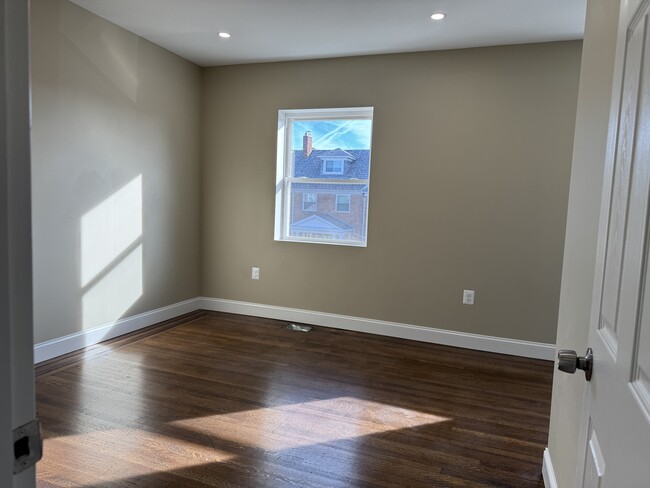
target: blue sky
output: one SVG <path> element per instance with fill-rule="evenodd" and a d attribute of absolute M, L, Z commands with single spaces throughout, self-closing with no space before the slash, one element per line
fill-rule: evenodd
<path fill-rule="evenodd" d="M 333 149 L 337 148 L 346 149 L 370 149 L 370 140 L 372 124 L 372 120 L 319 120 L 315 121 L 295 121 L 293 124 L 293 149 L 302 149 L 303 141 L 303 137 L 306 131 L 312 131 L 312 147 L 315 149 Z"/>

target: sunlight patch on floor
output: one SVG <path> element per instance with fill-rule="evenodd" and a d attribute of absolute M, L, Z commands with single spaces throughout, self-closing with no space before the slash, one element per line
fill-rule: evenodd
<path fill-rule="evenodd" d="M 252 447 L 272 451 L 281 450 L 361 437 L 444 422 L 451 419 L 413 410 L 352 397 L 336 398 L 218 415 L 174 421 L 169 424 L 242 445 L 250 445 L 250 439 L 258 439 Z"/>
<path fill-rule="evenodd" d="M 99 485 L 137 476 L 144 476 L 171 470 L 184 469 L 211 463 L 226 461 L 236 456 L 218 449 L 147 431 L 136 429 L 118 429 L 99 431 L 77 435 L 48 438 L 44 440 L 44 458 L 38 465 L 38 480 L 55 481 L 52 477 L 61 472 L 61 466 L 65 466 L 66 478 L 72 482 L 69 486 Z M 92 465 L 92 475 L 94 479 L 89 483 L 87 467 Z M 124 453 L 134 453 L 130 460 Z M 80 472 L 76 471 L 75 466 L 80 466 Z"/>
<path fill-rule="evenodd" d="M 89 487 L 165 472 L 169 472 L 237 459 L 242 453 L 231 453 L 216 448 L 222 442 L 239 449 L 252 448 L 272 452 L 356 439 L 361 443 L 368 436 L 444 422 L 451 419 L 409 409 L 351 397 L 342 397 L 316 401 L 186 419 L 168 422 L 168 426 L 196 433 L 196 443 L 179 438 L 137 429 L 120 429 L 88 432 L 84 434 L 46 438 L 44 442 L 45 456 L 39 467 L 39 481 L 54 481 L 62 466 L 66 466 L 66 477 L 70 486 Z M 355 471 L 355 446 L 348 446 L 350 464 L 346 469 Z M 123 454 L 130 452 L 137 453 L 131 460 Z M 88 466 L 92 466 L 92 481 L 88 477 Z M 76 471 L 74 466 L 85 466 L 84 470 Z M 250 439 L 257 439 L 252 445 Z"/>

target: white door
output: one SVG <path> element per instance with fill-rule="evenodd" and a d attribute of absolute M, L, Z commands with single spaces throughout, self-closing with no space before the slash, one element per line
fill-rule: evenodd
<path fill-rule="evenodd" d="M 594 354 L 593 373 L 585 402 L 584 424 L 582 428 L 584 443 L 579 459 L 578 486 L 608 488 L 650 488 L 650 224 L 650 37 L 649 24 L 650 0 L 622 0 L 621 5 L 608 148 L 598 249 L 598 259 L 589 342 Z"/>
<path fill-rule="evenodd" d="M 14 444 L 13 431 L 34 419 L 34 390 L 32 312 L 30 174 L 30 121 L 28 43 L 28 0 L 0 0 L 0 24 L 2 31 L 0 38 L 0 282 L 0 488 L 33 488 L 35 484 L 34 467 L 14 475 Z M 19 443 L 18 452 L 29 452 L 32 447 Z"/>

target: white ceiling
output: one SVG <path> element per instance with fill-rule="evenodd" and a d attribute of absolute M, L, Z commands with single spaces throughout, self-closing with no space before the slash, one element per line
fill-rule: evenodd
<path fill-rule="evenodd" d="M 271 61 L 324 58 L 368 54 L 407 52 L 574 39 L 582 38 L 587 0 L 71 0 L 76 4 L 201 66 L 209 66 Z M 449 16 L 443 21 L 432 22 L 430 15 L 436 11 L 446 12 Z M 231 39 L 221 39 L 217 35 L 221 30 L 232 34 Z"/>

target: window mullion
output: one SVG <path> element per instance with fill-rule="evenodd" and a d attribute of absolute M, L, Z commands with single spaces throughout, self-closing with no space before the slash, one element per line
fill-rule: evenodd
<path fill-rule="evenodd" d="M 323 178 L 288 177 L 284 180 L 286 180 L 292 183 L 319 184 L 326 184 L 349 185 L 367 185 L 370 181 L 366 179 L 345 179 Z"/>

